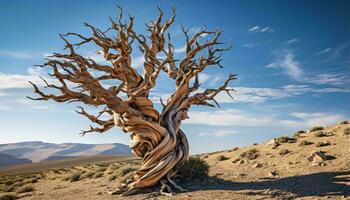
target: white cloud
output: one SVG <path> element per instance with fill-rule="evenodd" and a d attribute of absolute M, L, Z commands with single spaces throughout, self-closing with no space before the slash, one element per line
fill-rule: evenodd
<path fill-rule="evenodd" d="M 255 45 L 252 43 L 246 43 L 248 44 L 243 44 L 243 47 L 250 48 L 254 47 Z"/>
<path fill-rule="evenodd" d="M 6 57 L 18 59 L 33 59 L 34 57 L 33 55 L 29 53 L 19 52 L 14 51 L 0 50 L 0 56 L 2 57 Z"/>
<path fill-rule="evenodd" d="M 231 135 L 237 134 L 237 131 L 231 130 L 216 130 L 216 131 L 200 132 L 199 131 L 198 135 L 203 136 L 210 136 L 223 137 Z"/>
<path fill-rule="evenodd" d="M 0 73 L 0 89 L 19 88 L 28 88 L 32 86 L 27 82 L 30 81 L 31 81 L 38 84 L 42 86 L 43 84 L 41 80 L 38 76 L 29 75 L 11 74 L 6 74 Z"/>
<path fill-rule="evenodd" d="M 133 57 L 132 60 L 132 64 L 131 64 L 134 68 L 138 68 L 143 67 L 144 62 L 145 62 L 143 54 L 142 56 Z"/>
<path fill-rule="evenodd" d="M 272 32 L 275 30 L 273 29 L 272 28 L 267 26 L 267 27 L 254 26 L 248 29 L 248 31 L 252 33 L 263 32 Z"/>
<path fill-rule="evenodd" d="M 347 118 L 344 115 L 335 113 L 301 112 L 294 112 L 287 116 L 286 115 L 286 119 L 274 117 L 274 115 L 266 115 L 262 117 L 253 112 L 249 112 L 236 109 L 225 109 L 227 110 L 207 111 L 195 111 L 189 112 L 189 119 L 185 120 L 184 123 L 187 124 L 205 125 L 212 126 L 221 126 L 256 127 L 270 127 L 293 128 L 306 128 L 314 126 L 323 125 L 333 124 Z M 236 132 L 232 131 L 232 132 L 226 134 L 233 134 Z M 226 135 L 223 131 L 222 135 Z"/>
<path fill-rule="evenodd" d="M 174 49 L 174 53 L 184 53 L 186 50 L 186 45 L 185 45 L 181 47 L 179 47 Z"/>
<path fill-rule="evenodd" d="M 324 49 L 317 53 L 316 55 L 321 55 L 327 53 L 331 51 L 331 48 L 328 48 Z"/>
<path fill-rule="evenodd" d="M 307 77 L 304 79 L 308 82 L 316 84 L 325 84 L 336 85 L 340 85 L 348 83 L 350 83 L 350 78 L 347 76 L 342 74 L 332 73 L 325 73 L 323 74 L 316 74 L 310 75 L 313 77 Z"/>
<path fill-rule="evenodd" d="M 303 70 L 301 69 L 299 61 L 298 62 L 295 58 L 295 56 L 291 50 L 287 49 L 285 49 L 282 53 L 278 55 L 274 62 L 271 63 L 265 66 L 265 67 L 270 68 L 282 68 L 287 75 L 292 78 L 296 80 L 300 80 L 302 78 L 303 74 Z"/>
<path fill-rule="evenodd" d="M 298 38 L 293 38 L 287 41 L 286 42 L 287 45 L 295 43 L 300 41 L 299 40 Z"/>

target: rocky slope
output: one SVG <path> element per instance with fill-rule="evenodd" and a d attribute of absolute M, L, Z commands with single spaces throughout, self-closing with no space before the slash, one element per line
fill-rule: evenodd
<path fill-rule="evenodd" d="M 28 159 L 21 158 L 17 158 L 11 155 L 6 154 L 2 153 L 0 153 L 0 167 L 3 167 L 13 165 L 23 164 L 32 163 L 32 161 Z"/>

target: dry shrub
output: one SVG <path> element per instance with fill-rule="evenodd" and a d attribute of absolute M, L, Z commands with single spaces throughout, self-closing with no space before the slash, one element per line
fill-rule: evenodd
<path fill-rule="evenodd" d="M 322 130 L 324 130 L 324 127 L 322 126 L 317 126 L 313 127 L 308 131 L 312 132 Z"/>
<path fill-rule="evenodd" d="M 207 177 L 208 175 L 209 167 L 206 161 L 198 157 L 190 157 L 188 161 L 182 166 L 180 168 L 178 172 L 178 177 L 180 180 L 181 181 L 189 181 L 195 179 L 202 179 Z"/>
<path fill-rule="evenodd" d="M 116 175 L 119 177 L 123 177 L 130 172 L 132 172 L 138 169 L 137 168 L 137 167 L 129 165 L 125 165 L 121 167 L 116 171 Z"/>
<path fill-rule="evenodd" d="M 222 161 L 230 159 L 229 158 L 223 155 L 218 155 L 220 156 L 217 156 L 216 160 L 218 161 Z"/>
<path fill-rule="evenodd" d="M 340 125 L 349 124 L 349 121 L 345 120 L 346 121 L 339 122 Z"/>
<path fill-rule="evenodd" d="M 350 128 L 346 128 L 345 130 L 344 128 L 344 135 L 350 135 Z"/>
<path fill-rule="evenodd" d="M 0 200 L 13 200 L 17 199 L 17 196 L 14 194 L 3 194 L 1 195 L 0 196 Z"/>
<path fill-rule="evenodd" d="M 77 173 L 72 174 L 69 179 L 71 181 L 69 182 L 74 182 L 80 180 L 81 176 L 81 173 L 77 172 Z"/>
<path fill-rule="evenodd" d="M 105 174 L 102 172 L 98 172 L 94 174 L 93 178 L 99 178 L 103 176 Z"/>
<path fill-rule="evenodd" d="M 304 140 L 303 142 L 302 140 L 299 144 L 299 146 L 304 146 L 309 145 L 314 143 L 312 142 L 311 142 Z"/>
<path fill-rule="evenodd" d="M 25 185 L 17 189 L 18 194 L 19 193 L 23 193 L 30 192 L 34 190 L 34 187 L 31 185 Z"/>
<path fill-rule="evenodd" d="M 291 152 L 290 150 L 286 149 L 282 149 L 279 151 L 279 155 L 285 155 Z"/>
<path fill-rule="evenodd" d="M 249 159 L 250 160 L 256 159 L 259 155 L 259 151 L 256 149 L 251 149 L 249 150 L 244 152 L 240 154 L 240 157 Z"/>
<path fill-rule="evenodd" d="M 322 142 L 318 142 L 316 145 L 316 147 L 320 147 L 332 145 L 331 144 L 329 141 L 320 141 Z"/>
<path fill-rule="evenodd" d="M 327 136 L 327 133 L 324 131 L 317 131 L 319 132 L 315 132 L 314 135 L 316 137 L 323 137 Z"/>

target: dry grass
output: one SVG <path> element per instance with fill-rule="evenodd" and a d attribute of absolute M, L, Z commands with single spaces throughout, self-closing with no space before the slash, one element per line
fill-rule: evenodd
<path fill-rule="evenodd" d="M 282 149 L 279 151 L 279 155 L 285 155 L 290 153 L 291 151 L 287 149 Z"/>
<path fill-rule="evenodd" d="M 98 178 L 103 177 L 104 173 L 102 172 L 98 172 L 94 174 L 93 178 Z"/>
<path fill-rule="evenodd" d="M 332 144 L 328 141 L 322 141 L 317 143 L 316 142 L 316 147 L 322 147 L 331 145 Z"/>
<path fill-rule="evenodd" d="M 80 180 L 81 176 L 81 173 L 77 172 L 73 174 L 72 174 L 69 179 L 71 181 L 69 182 L 74 182 Z"/>
<path fill-rule="evenodd" d="M 299 145 L 300 146 L 304 146 L 314 144 L 313 142 L 309 142 L 309 141 L 304 140 L 300 142 Z"/>
<path fill-rule="evenodd" d="M 322 130 L 324 130 L 324 127 L 322 126 L 317 126 L 313 127 L 308 131 L 312 132 Z"/>
<path fill-rule="evenodd" d="M 17 192 L 20 193 L 25 193 L 29 192 L 34 191 L 34 187 L 31 185 L 25 185 L 17 189 Z"/>
<path fill-rule="evenodd" d="M 4 195 L 0 195 L 0 200 L 13 200 L 17 199 L 17 196 L 14 194 L 2 194 Z"/>
<path fill-rule="evenodd" d="M 121 167 L 116 171 L 116 175 L 119 177 L 123 177 L 130 172 L 132 172 L 138 169 L 136 168 L 138 167 L 129 165 L 125 165 Z"/>
<path fill-rule="evenodd" d="M 350 128 L 346 128 L 345 130 L 344 128 L 344 135 L 350 135 Z"/>
<path fill-rule="evenodd" d="M 230 159 L 229 158 L 225 156 L 221 155 L 220 155 L 218 156 L 217 156 L 216 160 L 218 161 L 222 161 Z"/>
<path fill-rule="evenodd" d="M 206 178 L 208 175 L 209 167 L 206 161 L 198 157 L 190 157 L 188 161 L 180 168 L 178 173 L 180 181 L 189 181 L 195 179 Z"/>
<path fill-rule="evenodd" d="M 326 137 L 327 135 L 328 134 L 324 131 L 317 131 L 319 132 L 315 132 L 314 135 L 316 137 Z"/>
<path fill-rule="evenodd" d="M 252 160 L 258 158 L 259 154 L 259 151 L 258 150 L 254 148 L 255 149 L 251 149 L 240 154 L 240 157 L 250 159 L 248 160 Z"/>
<path fill-rule="evenodd" d="M 279 143 L 294 143 L 298 140 L 295 138 L 291 138 L 287 136 L 282 136 L 277 138 L 276 137 L 276 142 Z"/>

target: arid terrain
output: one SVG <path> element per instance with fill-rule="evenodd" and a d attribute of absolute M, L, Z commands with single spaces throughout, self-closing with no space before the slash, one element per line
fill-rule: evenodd
<path fill-rule="evenodd" d="M 180 183 L 189 192 L 179 192 L 172 197 L 161 196 L 156 193 L 157 186 L 132 196 L 127 197 L 113 196 L 107 193 L 132 176 L 132 172 L 141 161 L 133 157 L 120 156 L 116 157 L 96 157 L 83 160 L 82 158 L 21 165 L 0 169 L 0 192 L 2 196 L 1 200 L 14 198 L 27 199 L 140 199 L 276 199 L 350 199 L 350 124 L 343 122 L 336 125 L 325 127 L 315 127 L 307 131 L 303 131 L 273 139 L 264 143 L 240 148 L 233 148 L 229 150 L 193 156 L 199 157 L 207 162 L 209 166 L 209 176 Z"/>

